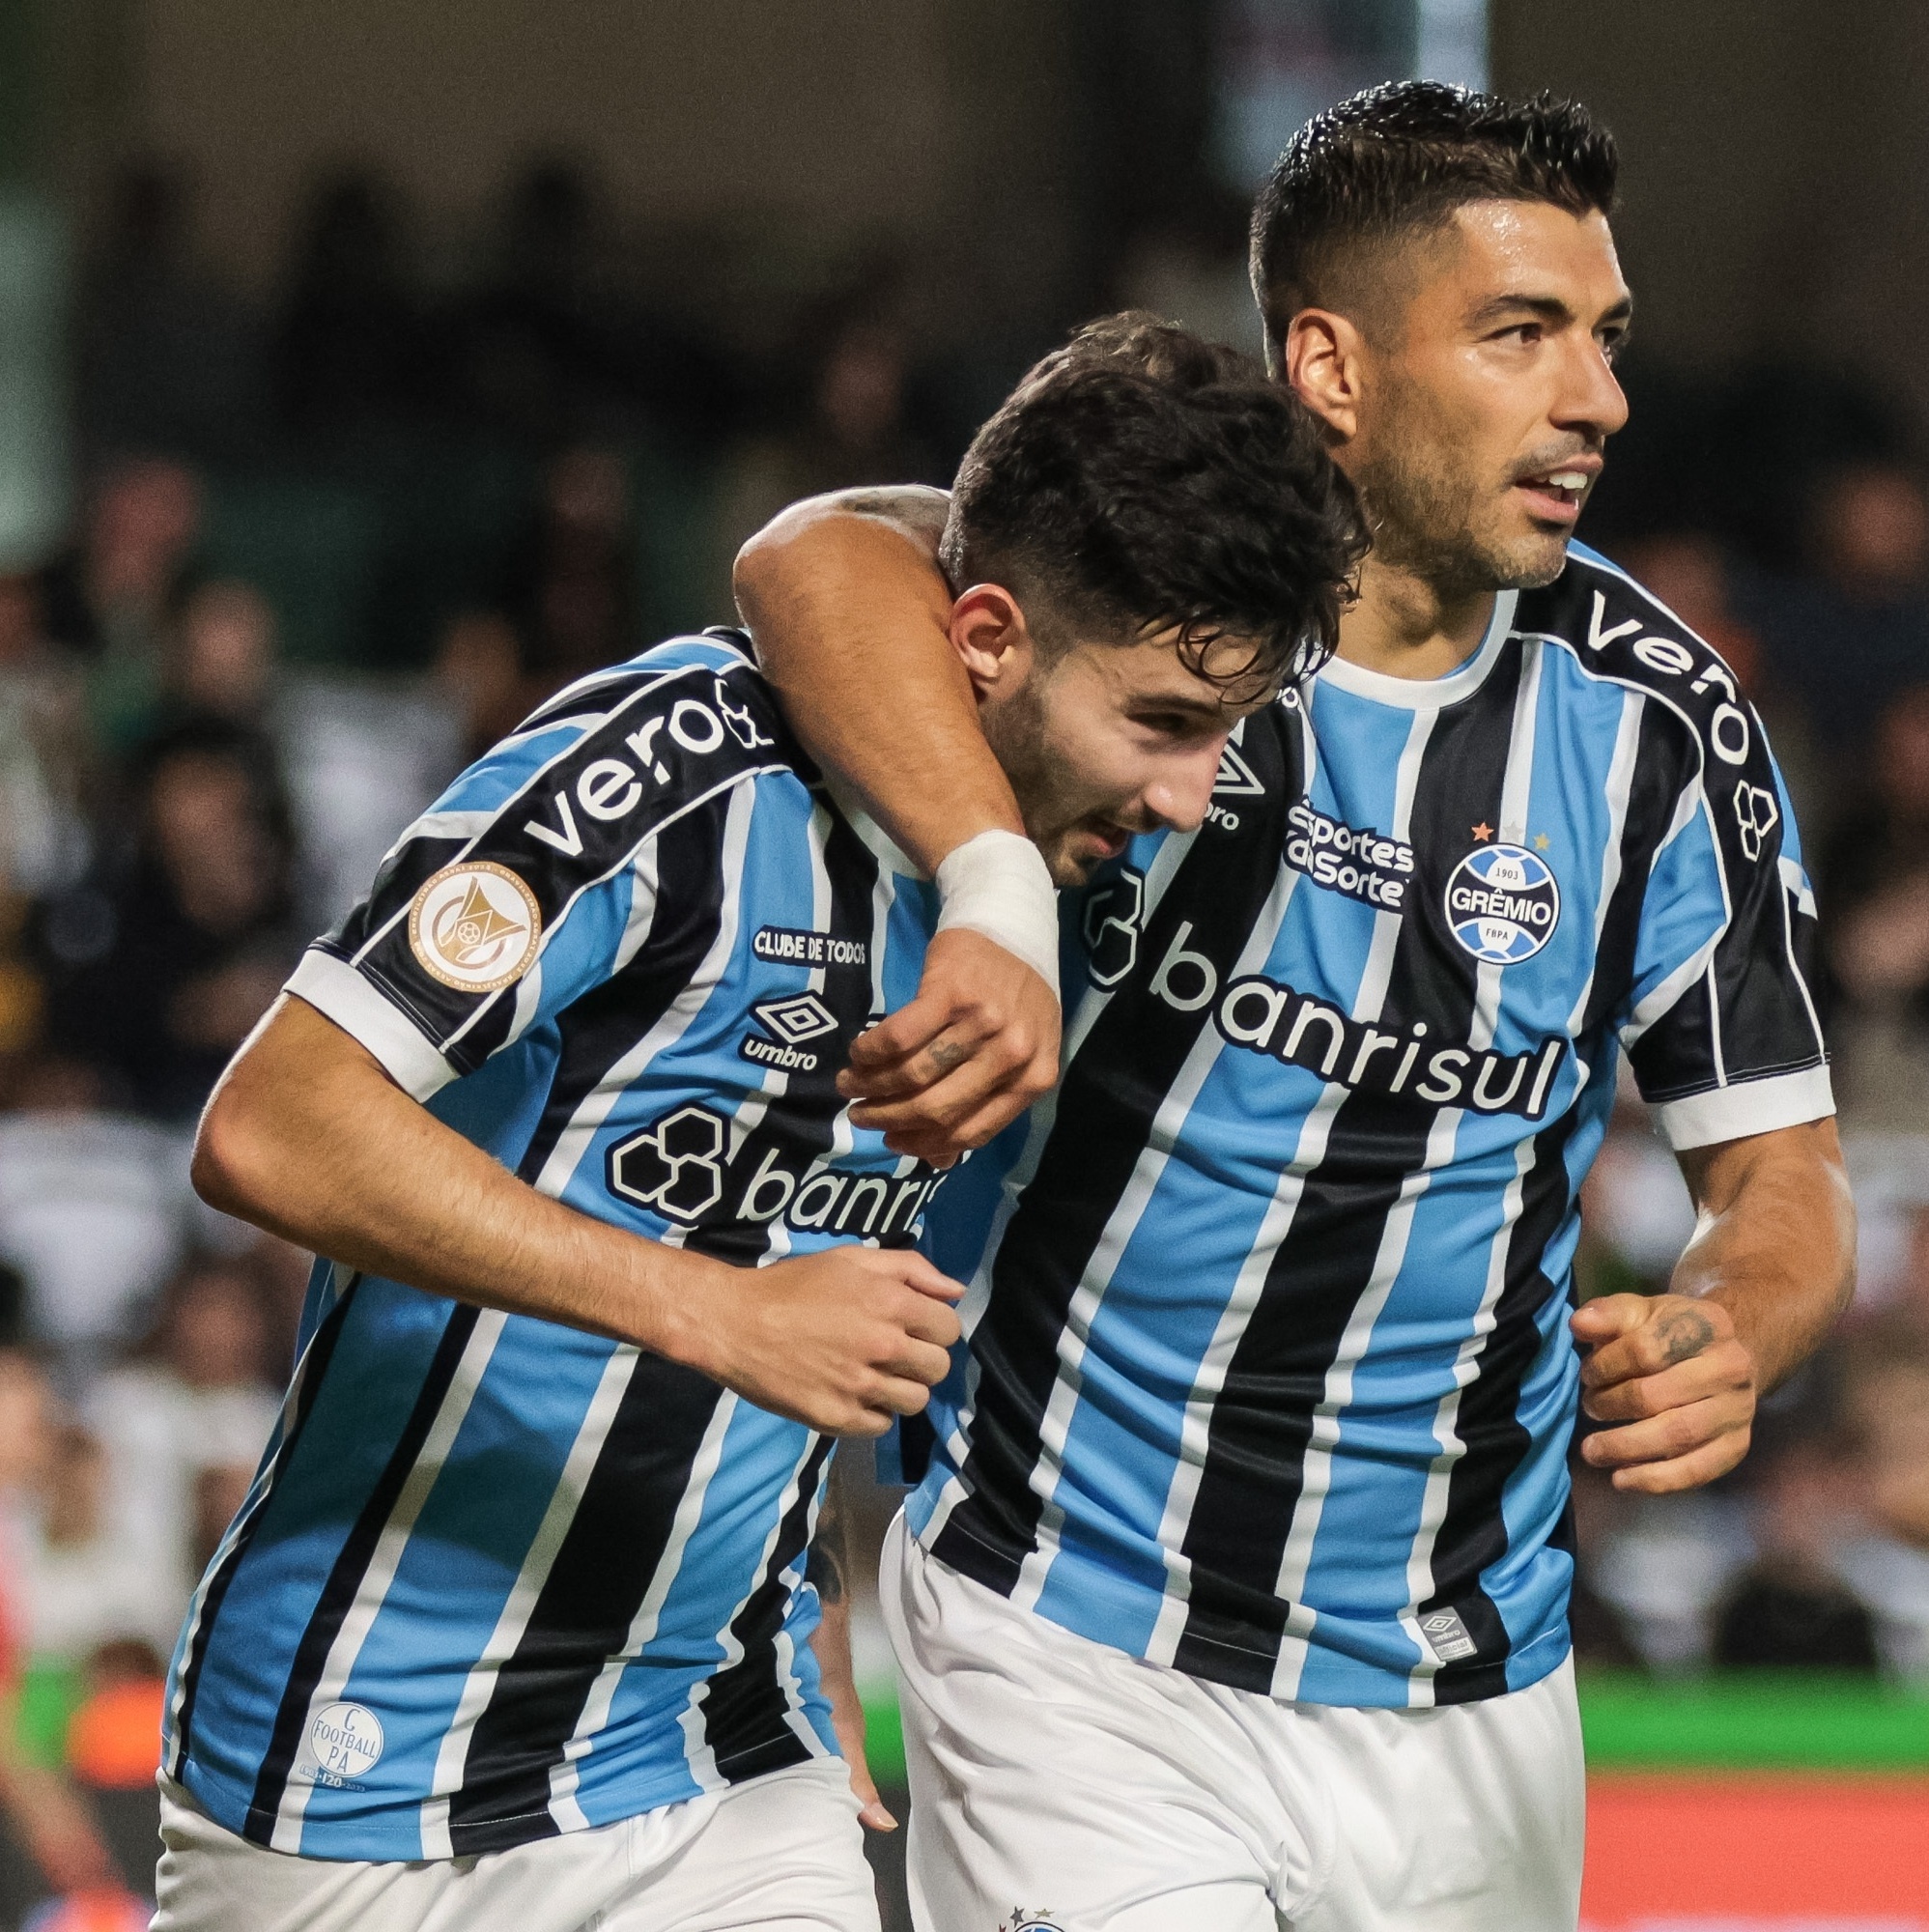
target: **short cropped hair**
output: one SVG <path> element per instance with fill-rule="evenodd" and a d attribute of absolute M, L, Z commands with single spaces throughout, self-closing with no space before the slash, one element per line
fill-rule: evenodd
<path fill-rule="evenodd" d="M 1259 192 L 1251 227 L 1250 278 L 1264 320 L 1268 355 L 1276 356 L 1294 314 L 1307 307 L 1330 307 L 1347 314 L 1364 298 L 1364 270 L 1394 242 L 1439 229 L 1462 204 L 1493 199 L 1548 203 L 1577 215 L 1613 212 L 1619 162 L 1613 136 L 1580 103 L 1545 93 L 1519 102 L 1433 81 L 1408 81 L 1363 91 L 1311 120 L 1295 135 Z"/>
<path fill-rule="evenodd" d="M 1337 643 L 1339 613 L 1368 539 L 1357 501 L 1302 407 L 1252 359 L 1146 314 L 1126 313 L 1092 324 L 1033 368 L 973 440 L 957 472 L 940 555 L 954 590 L 991 582 L 1009 589 L 1047 656 L 1080 640 L 1128 643 L 1177 627 L 1182 660 L 1203 675 L 1206 653 L 1219 638 L 1254 640 L 1252 660 L 1214 682 L 1301 679 L 1319 668 Z"/>

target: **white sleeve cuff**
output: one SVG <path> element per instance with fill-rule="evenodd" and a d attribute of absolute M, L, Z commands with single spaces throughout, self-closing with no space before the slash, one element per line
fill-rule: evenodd
<path fill-rule="evenodd" d="M 332 954 L 311 947 L 283 988 L 313 1007 L 365 1047 L 407 1094 L 423 1103 L 456 1077 L 455 1071 L 411 1021 L 357 971 Z"/>
<path fill-rule="evenodd" d="M 1832 1116 L 1835 1112 L 1830 1070 L 1825 1065 L 1792 1073 L 1745 1081 L 1657 1105 L 1660 1128 L 1673 1150 L 1679 1151 L 1757 1135 Z"/>

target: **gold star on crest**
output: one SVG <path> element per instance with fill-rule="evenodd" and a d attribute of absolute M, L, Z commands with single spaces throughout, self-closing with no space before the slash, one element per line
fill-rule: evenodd
<path fill-rule="evenodd" d="M 1544 852 L 1549 849 L 1551 842 L 1549 836 L 1544 833 L 1535 836 L 1532 842 L 1537 850 Z"/>

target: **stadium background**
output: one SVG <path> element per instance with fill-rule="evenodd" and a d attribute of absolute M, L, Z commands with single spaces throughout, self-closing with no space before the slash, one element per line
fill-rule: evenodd
<path fill-rule="evenodd" d="M 1583 1479 L 1577 1634 L 1595 1781 L 1587 1916 L 1594 1932 L 1897 1932 L 1929 1926 L 1929 510 L 1921 468 L 1929 411 L 1929 11 L 1902 0 L 717 0 L 701 10 L 642 1 L 4 0 L 0 7 L 0 1562 L 19 1748 L 73 1780 L 142 1880 L 156 1657 L 266 1431 L 303 1278 L 302 1258 L 196 1208 L 184 1176 L 194 1108 L 305 938 L 352 899 L 390 835 L 452 770 L 546 690 L 672 630 L 727 617 L 727 561 L 739 538 L 792 496 L 863 481 L 944 480 L 972 427 L 1027 361 L 1085 316 L 1131 302 L 1256 347 L 1241 258 L 1244 199 L 1302 116 L 1365 82 L 1410 73 L 1578 93 L 1624 142 L 1623 256 L 1640 309 L 1626 376 L 1634 411 L 1582 534 L 1640 573 L 1736 663 L 1789 768 L 1827 917 L 1831 1031 L 1865 1232 L 1858 1303 L 1824 1358 L 1772 1403 L 1750 1465 L 1707 1495 L 1639 1506 Z M 1674 1169 L 1631 1101 L 1590 1189 L 1585 1288 L 1660 1284 L 1689 1225 Z M 897 1764 L 888 1658 L 862 1605 L 858 1636 L 881 1773 Z M 0 1927 L 15 1924 L 45 1888 L 15 1845 L 0 1847 Z"/>

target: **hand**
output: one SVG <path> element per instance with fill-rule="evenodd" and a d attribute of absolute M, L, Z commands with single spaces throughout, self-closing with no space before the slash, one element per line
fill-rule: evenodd
<path fill-rule="evenodd" d="M 1621 1293 L 1586 1302 L 1571 1319 L 1571 1333 L 1587 1354 L 1582 1369 L 1582 1411 L 1593 1420 L 1621 1425 L 1586 1436 L 1580 1453 L 1592 1466 L 1611 1470 L 1615 1489 L 1658 1494 L 1696 1488 L 1735 1468 L 1747 1451 L 1757 1398 L 1757 1369 L 1752 1353 L 1736 1334 L 1733 1319 L 1719 1302 L 1669 1293 L 1650 1297 Z"/>
<path fill-rule="evenodd" d="M 952 1303 L 965 1292 L 914 1251 L 871 1249 L 850 1244 L 748 1270 L 720 1264 L 702 1308 L 690 1313 L 694 1343 L 678 1356 L 756 1405 L 829 1435 L 866 1436 L 882 1435 L 895 1415 L 920 1412 L 950 1367 L 949 1350 L 962 1333 Z"/>
<path fill-rule="evenodd" d="M 831 1706 L 834 1727 L 848 1769 L 852 1790 L 860 1804 L 860 1822 L 868 1830 L 882 1833 L 897 1830 L 898 1822 L 882 1801 L 867 1765 L 865 1750 L 865 1715 L 855 1684 L 849 1642 L 850 1610 L 848 1601 L 834 1601 L 823 1598 L 820 1623 L 811 1640 L 818 1659 L 821 1684 Z"/>
<path fill-rule="evenodd" d="M 932 941 L 915 1000 L 856 1038 L 838 1090 L 853 1102 L 853 1123 L 884 1132 L 888 1147 L 942 1167 L 988 1141 L 1050 1088 L 1057 1077 L 1062 1015 L 1054 992 L 1036 973 L 983 934 L 961 926 L 941 933 Z"/>

